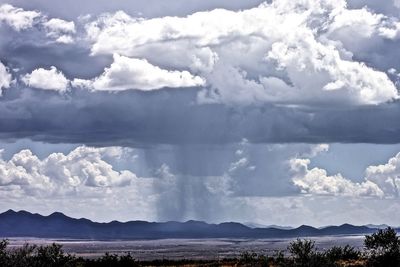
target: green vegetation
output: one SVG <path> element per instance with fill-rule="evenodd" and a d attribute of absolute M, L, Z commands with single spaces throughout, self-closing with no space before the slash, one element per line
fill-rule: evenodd
<path fill-rule="evenodd" d="M 19 248 L 9 248 L 7 240 L 0 241 L 0 266 L 5 267 L 23 267 L 27 266 L 36 267 L 108 267 L 163 266 L 261 266 L 272 266 L 277 267 L 281 266 L 298 267 L 318 267 L 322 266 L 327 267 L 379 267 L 383 266 L 392 267 L 400 267 L 400 240 L 393 228 L 387 228 L 365 237 L 364 244 L 365 247 L 363 251 L 359 251 L 348 245 L 341 247 L 335 246 L 325 251 L 318 251 L 313 240 L 298 239 L 290 243 L 286 251 L 278 251 L 273 255 L 264 255 L 251 252 L 245 252 L 238 258 L 215 260 L 160 260 L 141 262 L 134 259 L 129 253 L 121 255 L 108 254 L 96 259 L 86 259 L 64 253 L 60 245 L 54 244 L 47 246 L 37 246 L 27 244 Z"/>

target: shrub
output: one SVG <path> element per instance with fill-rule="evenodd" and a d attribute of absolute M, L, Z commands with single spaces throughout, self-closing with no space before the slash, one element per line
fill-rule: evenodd
<path fill-rule="evenodd" d="M 62 246 L 54 243 L 52 245 L 46 246 L 41 246 L 36 249 L 36 254 L 33 258 L 33 262 L 34 261 L 36 266 L 46 266 L 50 267 L 67 266 L 72 266 L 74 261 L 74 257 L 65 254 L 62 249 Z"/>
<path fill-rule="evenodd" d="M 389 228 L 381 230 L 371 235 L 367 235 L 365 238 L 364 243 L 369 260 L 369 266 L 389 266 L 393 267 L 400 266 L 400 240 L 395 230 L 389 227 Z"/>
<path fill-rule="evenodd" d="M 2 263 L 6 260 L 7 254 L 6 247 L 7 249 L 8 244 L 8 240 L 4 240 L 0 241 L 0 263 Z"/>
<path fill-rule="evenodd" d="M 296 264 L 299 266 L 309 266 L 309 262 L 310 262 L 312 257 L 315 256 L 316 252 L 315 243 L 314 241 L 303 239 L 305 240 L 298 239 L 297 240 L 290 243 L 288 247 L 289 252 L 290 252 L 294 259 Z"/>
<path fill-rule="evenodd" d="M 344 247 L 335 246 L 327 250 L 324 254 L 328 261 L 334 263 L 340 260 L 346 261 L 349 260 L 356 260 L 360 258 L 361 257 L 361 253 L 353 247 L 347 245 Z"/>
<path fill-rule="evenodd" d="M 28 266 L 33 267 L 63 267 L 76 266 L 74 256 L 66 255 L 62 250 L 62 245 L 53 244 L 48 246 L 38 246 L 26 244 L 20 248 L 12 249 L 8 249 L 8 240 L 4 240 L 0 242 L 0 266 L 5 267 L 24 267 Z"/>

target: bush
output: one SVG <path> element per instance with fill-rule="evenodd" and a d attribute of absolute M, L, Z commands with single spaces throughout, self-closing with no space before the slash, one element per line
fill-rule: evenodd
<path fill-rule="evenodd" d="M 393 267 L 400 266 L 400 241 L 395 230 L 389 227 L 389 228 L 381 230 L 371 235 L 367 235 L 365 238 L 364 243 L 369 261 L 368 261 L 370 266 L 389 266 Z"/>
<path fill-rule="evenodd" d="M 6 249 L 8 245 L 8 240 L 3 240 L 1 241 L 0 242 L 0 263 L 4 262 L 6 260 L 7 254 Z"/>
<path fill-rule="evenodd" d="M 33 267 L 63 267 L 76 266 L 74 257 L 63 253 L 61 245 L 54 244 L 47 246 L 38 246 L 26 244 L 20 248 L 12 249 L 7 249 L 8 243 L 7 239 L 0 242 L 0 266 L 5 267 L 24 267 L 28 266 Z"/>
<path fill-rule="evenodd" d="M 34 245 L 25 244 L 23 247 L 9 251 L 5 250 L 7 251 L 7 255 L 4 260 L 4 261 L 1 266 L 8 267 L 19 267 L 32 266 L 36 266 L 33 264 L 35 264 L 32 258 L 37 247 Z"/>
<path fill-rule="evenodd" d="M 316 253 L 315 242 L 310 240 L 305 240 L 297 239 L 297 240 L 290 243 L 288 247 L 289 252 L 290 252 L 294 259 L 296 264 L 299 266 L 309 266 L 312 257 L 314 257 Z"/>
<path fill-rule="evenodd" d="M 361 253 L 353 247 L 346 245 L 345 247 L 341 247 L 335 246 L 327 250 L 324 254 L 328 261 L 334 263 L 341 260 L 343 261 L 354 260 L 360 259 L 361 255 Z"/>
<path fill-rule="evenodd" d="M 36 253 L 34 257 L 33 256 L 33 260 L 35 264 L 31 266 L 46 266 L 50 267 L 67 266 L 73 266 L 73 265 L 75 258 L 69 255 L 67 255 L 63 252 L 62 247 L 61 245 L 56 244 L 52 243 L 54 244 L 47 246 L 41 246 L 36 249 Z"/>

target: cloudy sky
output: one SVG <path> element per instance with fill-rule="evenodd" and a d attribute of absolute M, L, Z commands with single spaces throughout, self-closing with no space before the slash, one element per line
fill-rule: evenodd
<path fill-rule="evenodd" d="M 346 223 L 399 225 L 400 147 L 400 0 L 272 0 L 266 2 L 257 0 L 151 0 L 145 1 L 68 0 L 60 1 L 0 0 L 0 210 L 23 209 L 44 214 L 60 211 L 74 217 L 85 217 L 99 221 L 123 220 L 182 221 L 193 219 L 211 222 L 234 221 L 297 226 L 303 224 L 319 226 Z"/>

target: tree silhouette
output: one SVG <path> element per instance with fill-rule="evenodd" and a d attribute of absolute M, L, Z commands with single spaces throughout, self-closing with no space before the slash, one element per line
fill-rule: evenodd
<path fill-rule="evenodd" d="M 389 228 L 380 230 L 374 234 L 365 236 L 364 244 L 367 252 L 370 259 L 369 261 L 371 266 L 388 266 L 395 267 L 400 266 L 400 240 L 395 230 L 389 227 Z"/>

